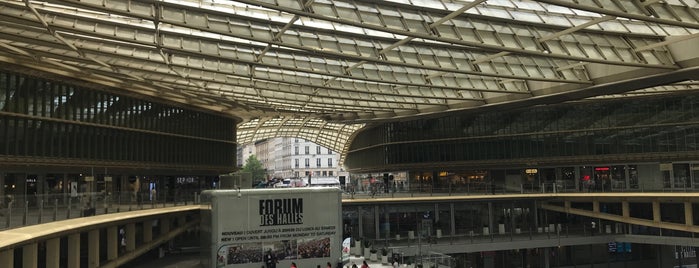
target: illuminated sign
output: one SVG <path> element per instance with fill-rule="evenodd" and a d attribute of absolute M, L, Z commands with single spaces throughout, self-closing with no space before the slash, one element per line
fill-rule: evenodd
<path fill-rule="evenodd" d="M 525 169 L 525 173 L 528 174 L 533 175 L 531 174 L 536 174 L 538 173 L 538 169 L 534 169 L 536 168 L 532 169 Z"/>

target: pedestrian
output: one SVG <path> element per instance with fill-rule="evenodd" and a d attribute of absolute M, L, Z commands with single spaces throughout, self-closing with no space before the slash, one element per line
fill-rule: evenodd
<path fill-rule="evenodd" d="M 592 179 L 590 179 L 589 182 L 589 188 L 588 192 L 594 192 L 595 190 L 595 184 L 596 184 L 594 180 Z"/>
<path fill-rule="evenodd" d="M 126 241 L 125 232 L 123 228 L 120 228 L 119 232 L 120 240 L 120 249 L 121 253 L 125 253 L 126 249 Z"/>
<path fill-rule="evenodd" d="M 362 265 L 361 268 L 370 268 L 366 261 L 364 260 Z"/>
<path fill-rule="evenodd" d="M 271 250 L 268 250 L 264 257 L 263 256 L 263 260 L 265 263 L 266 268 L 276 268 L 276 264 L 278 261 L 276 257 L 272 252 Z"/>
<path fill-rule="evenodd" d="M 326 267 L 327 268 L 332 268 L 332 266 L 330 262 L 327 262 Z"/>
<path fill-rule="evenodd" d="M 351 268 L 357 268 L 359 267 L 355 264 L 357 263 L 352 262 Z"/>
<path fill-rule="evenodd" d="M 292 262 L 290 268 L 297 268 L 297 266 L 295 262 Z"/>

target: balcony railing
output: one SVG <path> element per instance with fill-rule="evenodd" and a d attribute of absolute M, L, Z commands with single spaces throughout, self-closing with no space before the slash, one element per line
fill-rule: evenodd
<path fill-rule="evenodd" d="M 108 194 L 107 193 L 57 194 L 31 195 L 6 195 L 0 203 L 0 230 L 5 229 L 81 217 L 137 210 L 186 205 L 198 204 L 198 193 L 186 194 L 150 193 L 116 192 Z"/>
<path fill-rule="evenodd" d="M 170 194 L 166 192 L 158 193 L 143 192 L 139 193 L 129 192 L 115 192 L 110 194 L 102 193 L 23 195 L 4 195 L 0 201 L 0 230 L 73 218 L 144 209 L 199 204 L 198 192 Z M 569 185 L 554 183 L 522 184 L 518 187 L 509 188 L 487 184 L 471 184 L 458 187 L 429 187 L 425 186 L 409 188 L 399 187 L 384 188 L 371 186 L 360 189 L 348 186 L 341 187 L 343 199 L 397 198 L 404 197 L 435 196 L 491 195 L 512 194 L 588 192 L 588 189 L 577 190 Z M 649 191 L 640 187 L 634 190 L 627 190 L 622 192 L 691 192 L 695 189 L 664 189 Z"/>

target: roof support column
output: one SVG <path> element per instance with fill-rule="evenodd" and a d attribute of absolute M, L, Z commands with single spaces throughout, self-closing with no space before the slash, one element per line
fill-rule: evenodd
<path fill-rule="evenodd" d="M 599 201 L 597 200 L 593 200 L 592 202 L 592 206 L 593 212 L 598 213 L 600 212 L 600 208 Z"/>
<path fill-rule="evenodd" d="M 378 205 L 374 205 L 373 207 L 374 217 L 373 216 L 374 222 L 374 226 L 375 238 L 376 240 L 380 240 L 381 239 L 380 234 L 380 218 L 379 207 Z"/>
<path fill-rule="evenodd" d="M 165 235 L 169 233 L 170 231 L 170 218 L 165 217 L 167 218 L 162 218 L 160 221 L 161 225 L 160 232 L 161 235 Z"/>
<path fill-rule="evenodd" d="M 99 229 L 93 229 L 88 232 L 88 267 L 91 268 L 99 267 L 100 263 L 99 257 L 100 253 L 99 233 Z"/>
<path fill-rule="evenodd" d="M 133 252 L 135 249 L 135 239 L 136 235 L 135 224 L 133 223 L 128 223 L 130 224 L 126 224 L 125 230 L 126 242 L 126 252 Z"/>
<path fill-rule="evenodd" d="M 625 200 L 621 202 L 622 206 L 622 217 L 627 218 L 631 217 L 630 216 L 630 211 L 629 202 Z"/>
<path fill-rule="evenodd" d="M 186 218 L 183 214 L 182 216 L 177 217 L 177 225 L 178 227 L 183 226 L 186 224 Z"/>
<path fill-rule="evenodd" d="M 67 259 L 68 267 L 80 267 L 80 233 L 75 233 L 77 234 L 72 234 L 68 236 L 68 244 Z"/>
<path fill-rule="evenodd" d="M 153 235 L 153 224 L 154 220 L 147 220 L 143 222 L 143 242 L 146 243 L 152 241 Z"/>
<path fill-rule="evenodd" d="M 455 216 L 455 205 L 454 203 L 450 203 L 450 235 L 456 235 Z"/>
<path fill-rule="evenodd" d="M 22 249 L 23 267 L 26 268 L 37 268 L 38 258 L 38 248 L 36 243 L 31 243 L 31 244 L 23 246 Z"/>
<path fill-rule="evenodd" d="M 491 235 L 491 242 L 492 240 L 492 235 L 494 231 L 494 213 L 493 202 L 488 202 L 488 230 Z"/>
<path fill-rule="evenodd" d="M 693 225 L 693 210 L 692 203 L 688 201 L 685 201 L 684 204 L 685 219 L 685 223 L 688 227 L 689 226 Z"/>
<path fill-rule="evenodd" d="M 359 216 L 361 217 L 358 217 L 358 228 L 357 233 L 358 231 L 358 237 L 360 238 L 364 237 L 363 226 L 363 217 Z M 362 211 L 364 208 L 363 206 L 359 206 L 357 209 L 358 216 L 359 215 L 361 215 Z M 360 245 L 360 251 L 361 251 L 362 245 Z M 360 252 L 361 255 L 363 252 Z"/>
<path fill-rule="evenodd" d="M 14 249 L 6 249 L 8 250 L 0 251 L 0 267 L 14 267 Z"/>
<path fill-rule="evenodd" d="M 107 260 L 110 261 L 115 260 L 118 256 L 118 250 L 119 244 L 117 232 L 117 226 L 111 226 L 107 228 Z"/>
<path fill-rule="evenodd" d="M 654 200 L 652 203 L 653 217 L 653 222 L 659 223 L 661 220 L 660 202 L 658 200 Z"/>
<path fill-rule="evenodd" d="M 3 186 L 5 185 L 5 175 L 2 173 L 0 173 L 0 185 Z M 0 187 L 0 196 L 4 197 L 5 195 L 4 190 L 5 192 L 4 187 Z M 7 204 L 3 204 L 6 205 L 7 207 Z M 0 263 L 0 264 L 4 264 L 2 263 Z M 7 266 L 10 267 L 12 266 Z M 5 267 L 4 265 L 3 267 Z"/>
<path fill-rule="evenodd" d="M 46 243 L 46 267 L 49 268 L 59 268 L 60 266 L 60 238 L 52 238 L 54 239 L 49 239 Z"/>

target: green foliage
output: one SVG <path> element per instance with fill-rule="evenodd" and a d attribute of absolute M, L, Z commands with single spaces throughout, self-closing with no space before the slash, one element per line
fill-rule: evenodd
<path fill-rule="evenodd" d="M 267 180 L 266 175 L 266 171 L 261 162 L 257 159 L 255 155 L 250 155 L 246 162 L 241 171 L 250 173 L 253 181 L 265 181 Z"/>
<path fill-rule="evenodd" d="M 363 239 L 363 247 L 366 248 L 371 248 L 372 244 L 371 241 L 370 241 L 367 239 Z"/>

